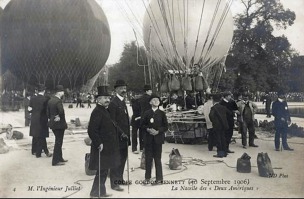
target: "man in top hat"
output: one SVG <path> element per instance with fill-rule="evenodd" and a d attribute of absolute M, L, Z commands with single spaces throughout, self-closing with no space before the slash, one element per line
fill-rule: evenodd
<path fill-rule="evenodd" d="M 154 94 L 153 93 L 150 97 L 151 108 L 145 112 L 141 120 L 141 125 L 144 131 L 144 135 L 145 161 L 145 166 L 146 170 L 145 175 L 145 182 L 146 184 L 150 183 L 151 178 L 152 162 L 154 158 L 156 173 L 156 180 L 154 184 L 161 184 L 163 181 L 163 176 L 161 158 L 162 148 L 162 144 L 164 144 L 165 133 L 168 129 L 168 124 L 166 114 L 158 108 L 160 104 L 160 97 Z"/>
<path fill-rule="evenodd" d="M 223 97 L 221 101 L 220 100 L 220 104 L 224 106 L 228 109 L 230 113 L 227 115 L 227 119 L 229 127 L 226 132 L 225 137 L 226 135 L 226 141 L 227 153 L 234 153 L 234 151 L 232 151 L 229 149 L 229 145 L 231 141 L 232 135 L 233 137 L 234 119 L 234 114 L 239 112 L 238 111 L 238 110 L 236 102 L 234 101 L 232 97 L 232 93 L 229 91 L 223 92 Z"/>
<path fill-rule="evenodd" d="M 59 166 L 64 165 L 64 163 L 68 161 L 63 159 L 62 151 L 62 147 L 65 129 L 67 129 L 67 125 L 65 117 L 65 114 L 62 101 L 62 98 L 64 94 L 64 89 L 62 85 L 57 85 L 56 88 L 56 92 L 54 96 L 52 96 L 48 103 L 48 108 L 49 126 L 52 130 L 55 136 L 54 155 L 53 153 L 52 165 L 55 166 Z"/>
<path fill-rule="evenodd" d="M 91 197 L 106 197 L 110 196 L 106 191 L 105 183 L 107 178 L 108 169 L 118 167 L 120 162 L 119 145 L 119 139 L 117 130 L 114 124 L 111 119 L 111 117 L 107 108 L 110 102 L 110 95 L 107 90 L 107 86 L 98 86 L 98 93 L 95 97 L 97 102 L 95 107 L 91 114 L 88 127 L 88 134 L 92 141 L 91 146 L 90 159 L 89 168 L 92 170 L 97 170 L 90 194 Z M 113 177 L 113 172 L 110 175 L 111 180 Z"/>
<path fill-rule="evenodd" d="M 279 91 L 278 94 L 278 99 L 272 103 L 272 114 L 275 118 L 274 121 L 276 133 L 275 131 L 275 150 L 279 152 L 280 144 L 280 134 L 282 137 L 282 146 L 284 150 L 292 151 L 295 149 L 293 149 L 288 146 L 287 139 L 287 135 L 288 125 L 292 124 L 291 123 L 291 120 L 289 111 L 287 103 L 285 98 L 285 94 L 283 91 Z"/>
<path fill-rule="evenodd" d="M 117 80 L 114 86 L 115 91 L 116 95 L 111 101 L 108 108 L 111 116 L 111 118 L 116 126 L 119 136 L 119 143 L 120 159 L 119 166 L 110 170 L 111 174 L 114 178 L 111 178 L 111 189 L 118 191 L 123 191 L 123 189 L 118 185 L 127 183 L 123 180 L 123 176 L 125 165 L 128 155 L 128 146 L 131 144 L 130 139 L 130 127 L 129 116 L 125 100 L 127 93 L 127 85 L 124 80 Z"/>
<path fill-rule="evenodd" d="M 31 114 L 30 134 L 33 138 L 32 139 L 32 154 L 37 156 L 37 158 L 41 157 L 42 149 L 48 158 L 52 156 L 47 147 L 46 137 L 49 137 L 48 119 L 47 114 L 47 105 L 49 98 L 44 95 L 46 87 L 44 85 L 40 84 L 37 88 L 37 95 L 32 97 L 31 98 L 29 103 L 28 110 Z"/>

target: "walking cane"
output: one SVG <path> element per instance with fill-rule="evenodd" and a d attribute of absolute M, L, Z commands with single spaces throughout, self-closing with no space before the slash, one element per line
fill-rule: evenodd
<path fill-rule="evenodd" d="M 127 176 L 128 182 L 127 180 L 128 186 L 128 195 L 129 193 L 129 185 L 130 187 L 129 180 L 129 162 L 128 149 L 128 140 L 127 143 Z"/>
<path fill-rule="evenodd" d="M 99 189 L 98 187 L 99 191 L 98 199 L 100 196 L 100 151 L 101 153 L 100 147 L 98 151 L 99 151 L 99 171 L 98 169 L 99 176 L 98 174 L 99 180 L 98 179 L 99 182 Z"/>

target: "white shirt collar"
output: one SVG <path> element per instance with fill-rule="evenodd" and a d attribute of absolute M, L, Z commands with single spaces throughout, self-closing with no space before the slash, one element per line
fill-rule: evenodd
<path fill-rule="evenodd" d="M 124 100 L 124 97 L 123 97 L 118 94 L 115 95 L 122 101 Z"/>
<path fill-rule="evenodd" d="M 278 101 L 283 102 L 284 100 L 285 99 L 278 98 Z"/>
<path fill-rule="evenodd" d="M 153 108 L 152 106 L 152 110 L 155 112 L 158 108 Z"/>
<path fill-rule="evenodd" d="M 223 98 L 224 101 L 228 103 L 229 101 L 225 98 Z"/>

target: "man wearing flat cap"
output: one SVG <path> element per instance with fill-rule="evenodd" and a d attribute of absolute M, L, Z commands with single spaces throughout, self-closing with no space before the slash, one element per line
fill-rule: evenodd
<path fill-rule="evenodd" d="M 128 155 L 128 146 L 131 144 L 130 139 L 130 125 L 129 116 L 125 100 L 127 93 L 127 85 L 124 80 L 117 80 L 114 86 L 115 91 L 116 95 L 111 101 L 108 108 L 111 116 L 111 118 L 116 125 L 117 130 L 119 135 L 119 144 L 120 158 L 119 167 L 111 169 L 111 175 L 114 176 L 111 180 L 111 189 L 118 191 L 124 191 L 119 185 L 125 185 L 127 181 L 124 181 L 123 176 L 125 165 Z"/>
<path fill-rule="evenodd" d="M 67 125 L 65 117 L 65 114 L 62 101 L 62 98 L 64 94 L 64 89 L 62 85 L 57 85 L 56 88 L 56 92 L 54 96 L 52 96 L 48 103 L 48 108 L 49 126 L 52 130 L 55 136 L 55 142 L 53 154 L 52 165 L 55 166 L 59 166 L 64 165 L 64 163 L 68 161 L 63 159 L 62 148 L 64 133 L 65 129 L 67 129 Z"/>
<path fill-rule="evenodd" d="M 285 98 L 285 94 L 282 90 L 277 93 L 278 97 L 277 100 L 273 102 L 272 107 L 272 114 L 275 118 L 274 121 L 276 133 L 275 131 L 275 150 L 278 151 L 280 150 L 280 134 L 282 138 L 282 146 L 284 150 L 292 151 L 295 149 L 293 149 L 288 146 L 287 139 L 287 135 L 288 125 L 292 124 L 291 123 L 291 120 L 289 111 L 287 103 Z"/>
<path fill-rule="evenodd" d="M 118 167 L 120 162 L 119 145 L 119 139 L 118 135 L 117 130 L 113 122 L 109 113 L 108 108 L 110 101 L 111 97 L 107 90 L 107 86 L 98 86 L 98 93 L 95 97 L 97 102 L 95 107 L 91 114 L 88 127 L 88 134 L 92 141 L 91 148 L 89 168 L 92 170 L 97 170 L 90 194 L 91 197 L 106 197 L 110 196 L 106 191 L 105 183 L 107 178 L 108 173 L 108 169 Z M 113 173 L 111 173 L 110 177 L 113 181 Z"/>
<path fill-rule="evenodd" d="M 30 134 L 33 138 L 32 139 L 32 154 L 37 156 L 37 158 L 41 157 L 42 149 L 48 158 L 52 156 L 47 147 L 46 137 L 49 137 L 48 119 L 47 114 L 47 104 L 49 99 L 50 98 L 45 96 L 45 91 L 46 87 L 44 85 L 40 84 L 37 88 L 37 95 L 31 98 L 29 103 L 28 110 L 31 114 Z"/>
<path fill-rule="evenodd" d="M 253 102 L 249 100 L 249 94 L 246 92 L 242 95 L 243 99 L 237 102 L 238 109 L 240 114 L 239 115 L 240 124 L 243 126 L 239 129 L 241 129 L 242 141 L 243 148 L 245 148 L 246 150 L 247 144 L 247 130 L 249 134 L 249 142 L 248 142 L 250 147 L 257 147 L 259 146 L 254 143 L 255 128 L 254 124 L 255 118 L 254 116 L 258 109 L 257 105 Z"/>

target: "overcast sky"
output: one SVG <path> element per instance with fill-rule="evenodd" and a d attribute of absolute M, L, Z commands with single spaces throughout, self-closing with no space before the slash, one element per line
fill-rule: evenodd
<path fill-rule="evenodd" d="M 144 2 L 147 4 L 148 0 L 96 0 L 102 7 L 107 17 L 110 26 L 111 34 L 111 49 L 110 54 L 108 60 L 106 64 L 114 64 L 119 60 L 124 44 L 135 40 L 133 29 L 137 32 L 139 31 L 139 26 L 135 27 L 136 24 L 135 19 L 137 19 L 141 21 L 145 11 Z M 275 36 L 285 34 L 292 45 L 301 55 L 304 55 L 304 38 L 303 34 L 304 28 L 304 0 L 280 0 L 284 6 L 284 8 L 288 8 L 296 13 L 296 19 L 294 25 L 285 30 L 276 31 Z M 238 0 L 234 0 L 232 7 L 232 14 L 236 13 L 241 9 L 242 9 L 241 5 L 237 4 Z M 3 8 L 9 0 L 0 0 L 0 6 Z M 139 35 L 137 35 L 139 41 L 142 45 L 141 39 Z M 129 12 L 132 8 L 133 13 Z M 125 11 L 130 13 L 126 14 L 125 15 Z"/>

